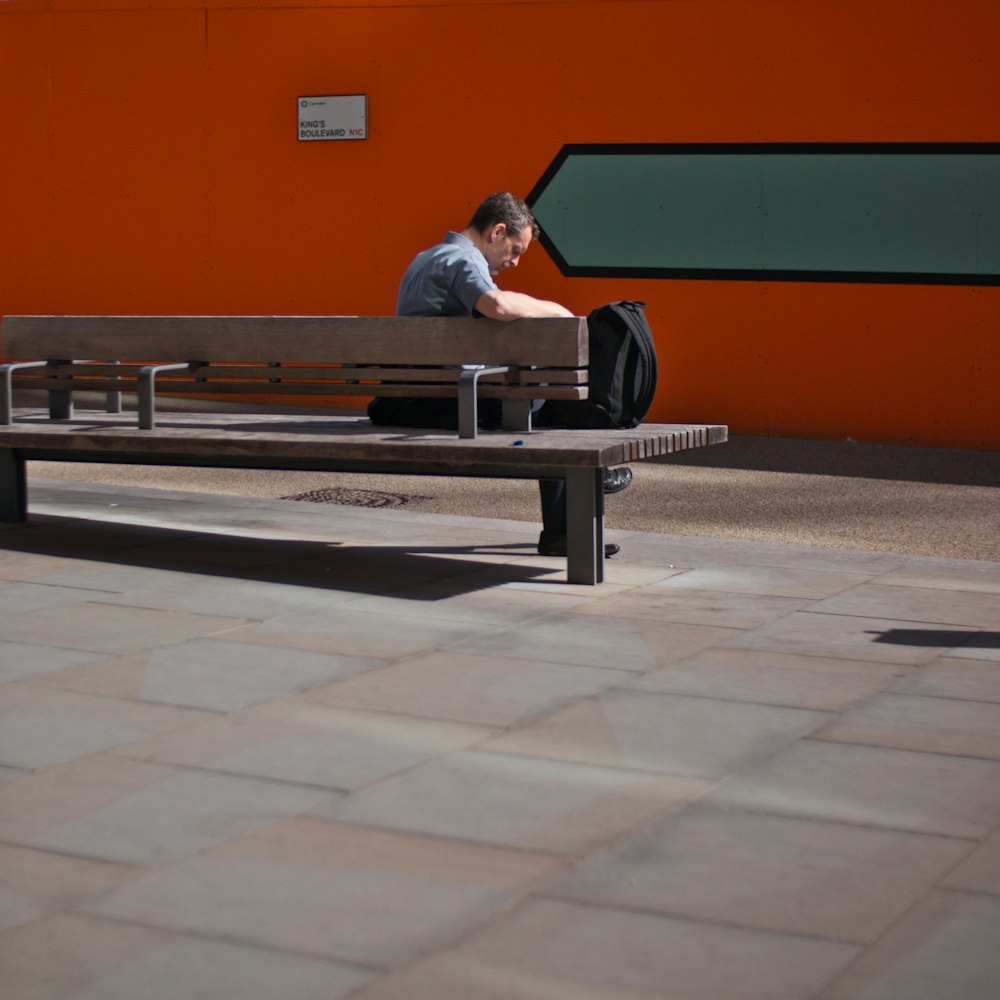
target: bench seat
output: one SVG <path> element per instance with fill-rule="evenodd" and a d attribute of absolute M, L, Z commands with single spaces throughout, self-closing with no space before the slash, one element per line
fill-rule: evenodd
<path fill-rule="evenodd" d="M 28 518 L 26 463 L 35 460 L 179 466 L 415 474 L 523 479 L 562 479 L 566 482 L 568 523 L 567 576 L 571 582 L 593 584 L 603 581 L 603 470 L 609 466 L 636 462 L 727 440 L 724 425 L 643 425 L 631 430 L 538 430 L 523 438 L 504 431 L 484 432 L 474 439 L 457 437 L 445 431 L 376 427 L 360 416 L 217 412 L 164 414 L 154 433 L 137 428 L 127 415 L 95 411 L 54 422 L 43 408 L 18 410 L 16 423 L 0 428 L 0 520 L 13 524 Z"/>
<path fill-rule="evenodd" d="M 6 316 L 0 329 L 4 362 L 0 367 L 0 520 L 13 523 L 27 519 L 26 462 L 34 460 L 565 480 L 567 501 L 567 570 L 570 581 L 592 584 L 603 580 L 603 473 L 605 468 L 726 440 L 724 425 L 643 425 L 633 430 L 531 430 L 532 400 L 586 400 L 588 393 L 589 340 L 586 318 L 536 318 L 507 323 L 463 317 L 238 316 Z M 319 401 L 350 395 L 456 398 L 460 433 L 420 429 L 375 427 L 363 416 L 335 416 L 317 406 L 309 414 L 226 412 L 156 415 L 157 393 L 217 399 Z M 477 433 L 477 399 L 501 400 L 503 431 Z M 14 412 L 14 386 L 47 392 L 49 408 Z M 107 394 L 107 408 L 77 418 L 74 401 L 91 392 Z M 122 412 L 122 392 L 137 393 L 138 421 Z"/>

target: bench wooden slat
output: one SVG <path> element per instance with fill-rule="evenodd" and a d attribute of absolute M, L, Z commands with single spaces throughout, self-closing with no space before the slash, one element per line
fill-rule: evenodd
<path fill-rule="evenodd" d="M 588 362 L 586 318 L 534 318 L 505 323 L 465 317 L 366 317 L 251 316 L 227 317 L 165 316 L 7 316 L 2 323 L 2 344 L 5 361 L 31 360 L 51 358 L 76 359 L 154 358 L 161 361 L 234 361 L 234 354 L 244 361 L 275 361 L 315 363 L 321 360 L 391 364 L 492 365 L 510 364 L 575 367 Z M 282 357 L 274 358 L 274 344 L 282 343 Z M 566 336 L 553 337 L 553 330 Z"/>
<path fill-rule="evenodd" d="M 305 380 L 330 382 L 332 386 L 345 381 L 363 380 L 373 385 L 387 381 L 455 383 L 457 370 L 453 368 L 424 368 L 380 366 L 261 366 L 212 364 L 198 370 L 198 378 L 212 380 L 224 379 L 281 381 Z M 120 379 L 122 390 L 134 389 L 133 383 L 142 367 L 156 362 L 149 361 L 140 363 L 124 362 L 118 365 L 95 363 L 72 363 L 46 366 L 26 371 L 18 376 L 26 384 L 37 382 L 36 388 L 50 388 L 48 384 L 42 387 L 41 382 L 72 378 L 74 383 L 57 387 L 87 389 L 92 379 Z M 552 384 L 579 385 L 587 383 L 587 373 L 583 369 L 521 369 L 514 377 L 484 376 L 480 383 L 528 385 Z M 166 373 L 159 377 L 164 382 L 189 376 Z"/>
<path fill-rule="evenodd" d="M 348 395 L 409 397 L 416 393 L 413 383 L 326 383 L 285 381 L 279 382 L 216 381 L 205 383 L 186 378 L 180 379 L 164 376 L 157 381 L 162 390 L 171 394 L 202 395 L 235 395 L 239 394 L 276 395 L 314 395 L 321 396 Z M 38 379 L 23 382 L 24 387 L 42 390 L 106 393 L 122 391 L 138 391 L 135 382 L 125 383 L 110 379 L 76 380 L 54 379 Z M 534 399 L 540 394 L 537 386 L 509 386 L 499 383 L 480 382 L 479 397 L 487 398 Z M 586 386 L 551 386 L 545 391 L 546 398 L 565 400 L 586 398 Z M 430 383 L 419 386 L 419 395 L 437 398 L 455 397 L 454 379 L 449 382 Z"/>

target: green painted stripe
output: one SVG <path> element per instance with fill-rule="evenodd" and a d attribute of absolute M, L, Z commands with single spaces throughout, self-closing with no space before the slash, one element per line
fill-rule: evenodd
<path fill-rule="evenodd" d="M 529 199 L 550 248 L 566 272 L 675 271 L 793 273 L 797 276 L 851 274 L 1000 277 L 1000 147 L 992 146 L 779 146 L 566 147 Z"/>

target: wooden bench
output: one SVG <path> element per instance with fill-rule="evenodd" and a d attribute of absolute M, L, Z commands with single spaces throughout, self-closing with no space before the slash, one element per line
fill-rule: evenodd
<path fill-rule="evenodd" d="M 571 582 L 593 584 L 603 581 L 603 471 L 609 466 L 632 463 L 727 440 L 727 429 L 720 425 L 643 425 L 631 430 L 529 430 L 531 398 L 580 398 L 586 390 L 586 368 L 566 359 L 586 357 L 585 326 L 575 320 L 524 320 L 509 324 L 453 318 L 285 318 L 125 319 L 7 317 L 1 329 L 4 357 L 17 359 L 2 367 L 5 423 L 0 428 L 0 522 L 26 521 L 28 508 L 26 462 L 35 460 L 134 464 L 565 480 L 567 500 L 567 576 Z M 431 429 L 374 427 L 365 417 L 332 413 L 208 412 L 155 413 L 156 386 L 183 393 L 289 395 L 417 395 L 456 397 L 463 408 L 463 434 Z M 506 429 L 475 434 L 476 394 L 505 402 Z M 14 410 L 10 387 L 14 382 L 47 391 L 50 406 Z M 112 393 L 110 411 L 74 412 L 73 394 L 86 390 Z M 120 409 L 119 391 L 139 391 L 140 422 Z M 281 354 L 260 354 L 254 345 L 264 342 L 269 349 L 288 339 Z M 456 350 L 445 340 L 471 334 L 471 343 Z M 209 350 L 213 331 L 228 351 Z M 329 340 L 346 353 L 321 352 Z M 486 367 L 455 371 L 454 364 L 480 364 Z M 158 339 L 187 329 L 174 343 Z M 238 347 L 250 330 L 260 336 Z M 366 356 L 365 366 L 345 360 Z M 565 352 L 556 341 L 574 342 Z M 79 358 L 108 359 L 80 364 Z M 226 373 L 207 375 L 216 365 Z M 208 360 L 228 356 L 229 363 Z"/>
<path fill-rule="evenodd" d="M 531 402 L 535 399 L 579 400 L 587 396 L 588 337 L 584 318 L 528 319 L 505 323 L 463 317 L 105 316 L 7 316 L 2 325 L 3 364 L 0 368 L 0 424 L 11 423 L 13 384 L 48 391 L 52 419 L 72 417 L 74 392 L 107 392 L 109 412 L 120 412 L 122 391 L 137 393 L 139 428 L 155 428 L 157 393 L 176 395 L 337 397 L 362 395 L 458 398 L 460 437 L 477 435 L 477 399 L 501 399 L 504 429 L 529 432 Z"/>

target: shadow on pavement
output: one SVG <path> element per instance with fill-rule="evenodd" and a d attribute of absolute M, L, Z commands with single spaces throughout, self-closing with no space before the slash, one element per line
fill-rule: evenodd
<path fill-rule="evenodd" d="M 266 538 L 230 533 L 207 532 L 34 514 L 30 523 L 0 530 L 0 542 L 4 550 L 82 559 L 111 564 L 374 595 L 401 593 L 412 600 L 435 600 L 488 589 L 504 583 L 549 578 L 557 583 L 562 579 L 549 560 L 535 568 L 517 559 L 534 553 L 534 544 L 423 544 L 397 545 L 353 543 L 333 538 L 327 541 Z M 476 559 L 492 555 L 514 560 Z M 430 583 L 433 589 L 420 589 Z"/>
<path fill-rule="evenodd" d="M 928 628 L 929 629 L 891 629 L 881 633 L 870 633 L 879 636 L 874 641 L 880 643 L 914 646 L 957 648 L 1000 649 L 1000 632 L 993 631 L 969 632 Z"/>
<path fill-rule="evenodd" d="M 1000 452 L 869 444 L 856 442 L 816 441 L 745 436 L 733 436 L 727 443 L 652 460 L 658 463 L 690 466 L 852 477 L 961 485 L 1000 486 Z"/>

